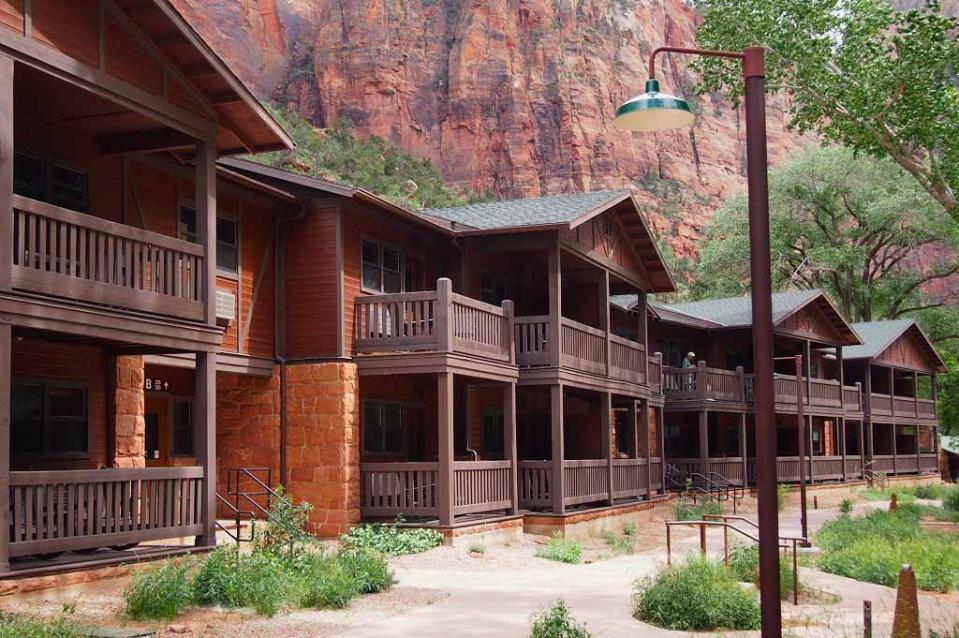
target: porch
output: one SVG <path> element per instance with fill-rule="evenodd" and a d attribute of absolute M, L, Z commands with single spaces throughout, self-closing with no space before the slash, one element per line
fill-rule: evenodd
<path fill-rule="evenodd" d="M 938 426 L 933 425 L 889 423 L 872 421 L 867 427 L 867 444 L 870 452 L 867 469 L 890 476 L 932 473 L 938 472 L 938 457 L 937 452 Z"/>

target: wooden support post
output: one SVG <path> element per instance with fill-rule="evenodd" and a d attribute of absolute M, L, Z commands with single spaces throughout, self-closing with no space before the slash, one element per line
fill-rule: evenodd
<path fill-rule="evenodd" d="M 637 425 L 637 429 L 641 427 L 644 434 L 644 453 L 646 462 L 647 476 L 647 499 L 652 499 L 652 479 L 651 452 L 651 443 L 649 417 L 649 401 L 644 399 L 638 403 L 640 412 L 635 415 Z M 634 402 L 634 413 L 636 404 Z"/>
<path fill-rule="evenodd" d="M 454 374 L 446 372 L 437 374 L 438 415 L 438 462 L 437 495 L 439 524 L 444 527 L 452 525 L 453 519 L 454 497 L 454 471 L 453 467 L 454 459 Z"/>
<path fill-rule="evenodd" d="M 13 209 L 12 205 L 14 158 L 14 60 L 8 56 L 0 54 L 0 290 L 9 290 L 11 286 L 13 259 Z"/>
<path fill-rule="evenodd" d="M 913 382 L 912 395 L 913 399 L 912 403 L 913 409 L 913 417 L 918 418 L 918 373 L 915 371 L 913 371 Z"/>
<path fill-rule="evenodd" d="M 867 458 L 865 442 L 865 427 L 866 421 L 864 416 L 858 423 L 859 452 L 861 465 L 860 478 L 864 477 L 866 468 Z"/>
<path fill-rule="evenodd" d="M 748 446 L 746 424 L 746 414 L 742 412 L 739 416 L 739 452 L 742 463 L 743 488 L 748 485 Z"/>
<path fill-rule="evenodd" d="M 452 303 L 451 297 L 452 293 L 452 281 L 448 278 L 441 278 L 437 280 L 437 298 L 434 311 L 435 321 L 435 326 L 438 342 L 437 349 L 441 352 L 449 352 L 453 343 L 451 337 L 452 329 L 451 319 Z"/>
<path fill-rule="evenodd" d="M 600 306 L 599 323 L 600 329 L 604 330 L 605 340 L 605 373 L 608 378 L 610 371 L 610 312 L 609 289 L 609 272 L 604 269 L 601 272 L 601 279 L 599 283 L 599 300 Z"/>
<path fill-rule="evenodd" d="M 867 423 L 866 431 L 867 445 L 867 453 L 870 461 L 874 461 L 875 458 L 874 449 L 875 424 L 870 418 Z"/>
<path fill-rule="evenodd" d="M 559 367 L 562 359 L 562 349 L 561 340 L 562 330 L 561 326 L 562 306 L 562 289 L 561 256 L 559 244 L 557 243 L 550 248 L 548 268 L 549 272 L 548 284 L 549 290 L 549 311 L 550 321 L 547 338 L 549 350 L 549 362 L 551 366 Z"/>
<path fill-rule="evenodd" d="M 839 417 L 837 421 L 838 434 L 837 435 L 840 453 L 841 453 L 842 481 L 845 482 L 847 477 L 847 467 L 846 432 L 846 425 L 844 417 Z"/>
<path fill-rule="evenodd" d="M 565 512 L 564 498 L 565 494 L 563 470 L 564 450 L 563 415 L 563 388 L 562 384 L 550 385 L 551 451 L 551 461 L 552 479 L 550 492 L 553 512 L 560 514 Z"/>
<path fill-rule="evenodd" d="M 891 425 L 891 430 L 893 465 L 893 475 L 898 475 L 897 458 L 897 425 L 894 421 Z"/>
<path fill-rule="evenodd" d="M 806 370 L 805 373 L 806 377 L 805 394 L 806 405 L 811 406 L 812 369 L 811 344 L 810 340 L 806 339 L 805 342 L 804 365 Z M 803 391 L 797 387 L 797 393 Z"/>
<path fill-rule="evenodd" d="M 888 369 L 888 385 L 890 400 L 891 416 L 896 417 L 895 383 L 895 374 L 894 369 L 890 366 Z"/>
<path fill-rule="evenodd" d="M 665 445 L 664 420 L 664 412 L 663 407 L 656 407 L 656 413 L 658 440 L 658 457 L 660 460 L 660 466 L 661 494 L 665 494 L 667 490 L 666 481 L 666 468 Z"/>
<path fill-rule="evenodd" d="M 10 509 L 10 492 L 9 487 L 10 473 L 11 396 L 12 380 L 11 371 L 12 349 L 12 326 L 8 324 L 0 324 L 0 529 L 5 530 L 0 536 L 0 573 L 9 571 L 9 534 L 5 531 L 10 529 L 11 524 Z M 0 65 L 4 64 L 0 57 Z"/>
<path fill-rule="evenodd" d="M 600 392 L 600 399 L 601 435 L 603 457 L 606 461 L 607 471 L 607 501 L 611 506 L 614 502 L 614 487 L 613 466 L 612 443 L 611 402 L 611 394 L 608 392 Z"/>
<path fill-rule="evenodd" d="M 515 336 L 515 306 L 513 300 L 504 300 L 501 305 L 504 317 L 504 326 L 503 343 L 507 350 L 510 365 L 516 365 L 516 350 L 514 342 Z"/>
<path fill-rule="evenodd" d="M 216 227 L 216 164 L 217 152 L 215 140 L 199 142 L 196 147 L 195 166 L 195 197 L 197 240 L 204 248 L 203 270 L 201 270 L 203 295 L 205 312 L 205 322 L 209 325 L 216 325 L 216 250 L 217 246 Z"/>
<path fill-rule="evenodd" d="M 807 446 L 809 453 L 809 469 L 808 467 L 809 483 L 811 484 L 815 483 L 814 464 L 815 451 L 813 447 L 813 418 L 811 414 L 807 418 Z"/>
<path fill-rule="evenodd" d="M 921 474 L 921 466 L 920 443 L 920 430 L 921 426 L 917 423 L 914 428 L 915 436 L 915 451 L 917 472 Z"/>
<path fill-rule="evenodd" d="M 506 458 L 510 461 L 510 487 L 511 501 L 510 514 L 515 515 L 519 513 L 518 467 L 516 413 L 516 385 L 513 381 L 504 385 L 503 409 Z"/>
<path fill-rule="evenodd" d="M 647 294 L 644 290 L 638 293 L 638 304 L 636 308 L 637 316 L 637 338 L 643 347 L 643 358 L 640 365 L 643 375 L 643 381 L 648 385 L 654 385 L 654 381 L 649 379 L 649 342 L 648 337 Z"/>
<path fill-rule="evenodd" d="M 708 438 L 708 410 L 701 410 L 699 413 L 698 432 L 700 459 L 700 472 L 705 475 L 708 470 L 709 449 Z"/>
<path fill-rule="evenodd" d="M 195 381 L 194 440 L 196 464 L 203 467 L 204 475 L 201 502 L 201 522 L 204 532 L 196 537 L 196 546 L 201 547 L 211 547 L 216 545 L 216 503 L 217 481 L 216 450 L 216 352 L 196 352 Z"/>

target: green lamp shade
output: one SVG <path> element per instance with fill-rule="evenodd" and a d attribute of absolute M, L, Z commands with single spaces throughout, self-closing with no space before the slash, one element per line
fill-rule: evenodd
<path fill-rule="evenodd" d="M 614 121 L 618 127 L 630 131 L 653 132 L 692 126 L 695 117 L 686 101 L 673 95 L 659 92 L 658 80 L 651 79 L 646 82 L 646 92 L 627 101 L 617 109 Z"/>

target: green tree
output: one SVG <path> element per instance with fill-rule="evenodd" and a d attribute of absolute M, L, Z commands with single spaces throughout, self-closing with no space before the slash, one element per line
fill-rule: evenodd
<path fill-rule="evenodd" d="M 894 318 L 933 308 L 946 309 L 946 299 L 926 299 L 923 286 L 959 272 L 955 252 L 959 246 L 959 227 L 932 198 L 891 161 L 860 155 L 846 148 L 809 146 L 770 173 L 770 238 L 774 287 L 825 288 L 846 316 L 855 321 Z M 706 228 L 706 237 L 696 269 L 692 291 L 694 297 L 726 296 L 745 293 L 750 283 L 747 207 L 744 194 L 736 194 L 722 205 Z M 914 260 L 918 249 L 938 247 L 952 257 L 919 269 Z"/>
<path fill-rule="evenodd" d="M 277 152 L 258 155 L 253 159 L 263 163 L 365 189 L 396 204 L 413 209 L 454 206 L 490 198 L 488 194 L 479 194 L 469 189 L 456 189 L 446 185 L 440 172 L 428 159 L 419 159 L 401 150 L 375 135 L 359 140 L 354 134 L 352 121 L 342 118 L 329 129 L 317 129 L 305 119 L 288 110 L 270 106 L 271 111 L 297 143 L 293 152 Z"/>
<path fill-rule="evenodd" d="M 824 138 L 877 157 L 887 157 L 899 165 L 944 209 L 959 221 L 959 88 L 956 77 L 959 43 L 950 33 L 959 27 L 959 20 L 941 15 L 939 2 L 927 2 L 918 10 L 898 11 L 889 0 L 696 0 L 704 20 L 697 33 L 697 41 L 702 47 L 735 50 L 751 45 L 761 45 L 767 48 L 767 81 L 770 92 L 787 92 L 791 125 L 802 132 L 815 131 Z M 703 90 L 727 89 L 733 97 L 740 97 L 743 85 L 738 67 L 721 59 L 702 60 Z"/>

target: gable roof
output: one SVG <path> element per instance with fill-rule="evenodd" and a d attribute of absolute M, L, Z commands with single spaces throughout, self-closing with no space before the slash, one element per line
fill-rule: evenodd
<path fill-rule="evenodd" d="M 571 230 L 597 216 L 606 213 L 617 214 L 627 236 L 635 248 L 644 267 L 649 275 L 651 288 L 655 292 L 670 292 L 675 290 L 674 282 L 652 232 L 641 212 L 638 204 L 628 189 L 622 189 L 471 204 L 462 206 L 426 209 L 418 213 L 424 217 L 448 223 L 455 234 L 463 236 L 566 229 Z"/>
<path fill-rule="evenodd" d="M 908 333 L 915 337 L 919 345 L 939 372 L 946 372 L 947 368 L 945 362 L 940 356 L 928 338 L 915 321 L 911 319 L 899 319 L 867 322 L 859 322 L 851 325 L 863 339 L 863 344 L 844 348 L 843 353 L 843 360 L 866 359 L 877 358 L 898 339 Z"/>
<path fill-rule="evenodd" d="M 682 324 L 694 327 L 716 329 L 729 329 L 749 327 L 752 325 L 752 303 L 750 294 L 743 296 L 673 304 L 659 304 L 651 301 L 663 321 Z M 845 339 L 844 344 L 860 344 L 861 340 L 854 329 L 840 314 L 823 290 L 818 289 L 779 292 L 772 295 L 773 324 L 777 326 L 810 304 L 817 303 L 829 319 Z"/>

